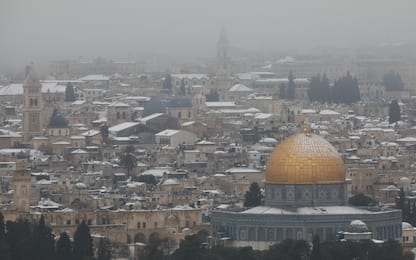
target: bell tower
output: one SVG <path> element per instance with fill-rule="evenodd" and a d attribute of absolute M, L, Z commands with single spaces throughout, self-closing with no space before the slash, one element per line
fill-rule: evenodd
<path fill-rule="evenodd" d="M 217 80 L 217 88 L 220 90 L 224 90 L 228 88 L 230 83 L 229 77 L 230 77 L 229 65 L 228 48 L 229 46 L 225 29 L 223 26 L 222 28 L 219 39 L 217 43 L 217 74 L 216 72 Z"/>
<path fill-rule="evenodd" d="M 33 65 L 28 67 L 25 81 L 23 87 L 23 121 L 24 141 L 29 143 L 34 136 L 43 136 L 43 112 L 44 108 L 41 90 L 42 86 L 36 75 L 34 70 Z"/>

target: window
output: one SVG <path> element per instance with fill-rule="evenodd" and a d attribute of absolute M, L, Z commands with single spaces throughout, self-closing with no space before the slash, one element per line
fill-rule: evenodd
<path fill-rule="evenodd" d="M 181 112 L 178 112 L 178 119 L 181 119 Z"/>
<path fill-rule="evenodd" d="M 191 118 L 191 112 L 188 112 L 188 118 Z"/>
<path fill-rule="evenodd" d="M 126 112 L 122 112 L 122 119 L 126 119 Z"/>
<path fill-rule="evenodd" d="M 67 220 L 66 223 L 67 225 L 71 225 L 71 220 Z"/>
<path fill-rule="evenodd" d="M 76 218 L 75 223 L 77 225 L 80 223 L 78 218 L 77 220 Z"/>
<path fill-rule="evenodd" d="M 157 228 L 158 227 L 158 223 L 156 222 L 154 222 L 154 228 Z"/>
<path fill-rule="evenodd" d="M 141 227 L 141 223 L 139 222 L 137 222 L 137 229 L 140 229 Z"/>
<path fill-rule="evenodd" d="M 144 222 L 142 224 L 144 230 L 146 227 L 146 222 Z"/>
<path fill-rule="evenodd" d="M 88 219 L 87 222 L 88 225 L 92 225 L 92 220 L 90 219 Z"/>
<path fill-rule="evenodd" d="M 120 119 L 120 112 L 117 112 L 117 119 Z"/>

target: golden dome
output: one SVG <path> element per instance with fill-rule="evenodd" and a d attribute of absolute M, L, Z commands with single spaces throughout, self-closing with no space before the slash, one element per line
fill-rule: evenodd
<path fill-rule="evenodd" d="M 345 182 L 345 170 L 343 161 L 340 155 L 332 145 L 323 138 L 317 135 L 308 133 L 301 133 L 291 136 L 278 145 L 267 161 L 265 182 L 275 184 L 318 184 L 341 183 Z"/>

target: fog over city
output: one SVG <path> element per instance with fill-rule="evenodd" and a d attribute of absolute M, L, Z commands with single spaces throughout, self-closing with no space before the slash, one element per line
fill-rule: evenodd
<path fill-rule="evenodd" d="M 306 51 L 318 46 L 344 48 L 351 48 L 359 46 L 373 46 L 383 44 L 414 44 L 416 37 L 414 33 L 416 3 L 412 0 L 392 1 L 334 1 L 328 0 L 306 1 L 246 1 L 228 0 L 197 1 L 191 0 L 165 1 L 133 1 L 81 0 L 67 1 L 45 0 L 38 1 L 16 0 L 3 0 L 0 4 L 0 69 L 5 72 L 22 68 L 22 64 L 33 61 L 43 68 L 49 60 L 62 59 L 93 58 L 98 56 L 117 59 L 135 59 L 156 54 L 180 60 L 215 56 L 215 45 L 222 26 L 226 29 L 231 46 L 261 53 L 285 51 L 293 52 Z"/>

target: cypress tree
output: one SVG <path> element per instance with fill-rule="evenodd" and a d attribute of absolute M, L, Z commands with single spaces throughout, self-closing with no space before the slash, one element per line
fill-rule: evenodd
<path fill-rule="evenodd" d="M 294 77 L 292 72 L 291 71 L 288 77 L 288 86 L 286 92 L 286 97 L 289 99 L 295 99 L 295 88 Z"/>
<path fill-rule="evenodd" d="M 244 206 L 247 207 L 253 207 L 261 205 L 263 197 L 261 190 L 258 184 L 259 183 L 253 182 L 250 186 L 249 191 L 246 192 L 245 197 Z"/>
<path fill-rule="evenodd" d="M 62 260 L 71 260 L 73 256 L 72 255 L 72 244 L 69 237 L 66 232 L 62 232 L 64 233 L 61 233 L 59 239 L 56 244 L 56 255 L 57 259 Z"/>
<path fill-rule="evenodd" d="M 320 96 L 319 101 L 324 103 L 326 102 L 330 102 L 331 100 L 330 89 L 329 85 L 329 81 L 325 73 L 324 73 L 322 77 L 322 79 L 319 85 L 320 86 L 319 90 L 319 94 Z"/>
<path fill-rule="evenodd" d="M 35 227 L 34 232 L 34 252 L 33 259 L 46 260 L 50 260 L 54 259 L 54 236 L 52 235 L 51 228 L 47 227 L 45 221 L 44 216 L 42 215 L 39 221 L 39 223 L 37 227 Z"/>
<path fill-rule="evenodd" d="M 391 124 L 401 120 L 401 114 L 400 107 L 397 100 L 394 100 L 390 103 L 389 108 L 389 123 Z"/>
<path fill-rule="evenodd" d="M 93 241 L 91 237 L 89 228 L 85 222 L 84 219 L 78 226 L 74 236 L 73 253 L 74 258 L 77 259 L 83 259 L 88 257 L 93 256 Z"/>
<path fill-rule="evenodd" d="M 74 102 L 76 100 L 75 91 L 74 93 L 74 88 L 71 82 L 68 82 L 66 86 L 65 93 L 65 101 L 68 102 Z"/>
<path fill-rule="evenodd" d="M 11 259 L 10 250 L 10 248 L 7 240 L 6 239 L 5 225 L 4 221 L 4 217 L 0 211 L 0 259 L 9 260 Z"/>

